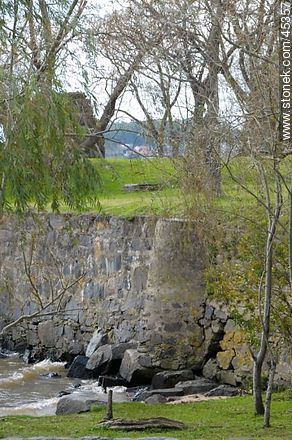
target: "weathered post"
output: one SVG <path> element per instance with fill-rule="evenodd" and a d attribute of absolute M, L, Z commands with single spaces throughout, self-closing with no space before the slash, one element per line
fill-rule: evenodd
<path fill-rule="evenodd" d="M 107 409 L 106 420 L 112 420 L 113 418 L 113 409 L 112 407 L 113 391 L 111 390 L 108 391 L 108 396 Z"/>

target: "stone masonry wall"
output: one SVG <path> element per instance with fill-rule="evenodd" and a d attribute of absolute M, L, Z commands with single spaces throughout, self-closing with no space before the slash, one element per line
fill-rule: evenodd
<path fill-rule="evenodd" d="M 166 369 L 174 370 L 188 368 L 202 372 L 205 376 L 236 385 L 250 373 L 250 361 L 246 343 L 220 304 L 207 302 L 204 293 L 204 252 L 194 231 L 184 221 L 141 217 L 130 220 L 120 218 L 90 215 L 48 215 L 20 220 L 10 217 L 1 217 L 0 222 L 0 328 L 23 314 L 30 314 L 36 311 L 40 300 L 45 304 L 62 289 L 61 282 L 74 285 L 58 301 L 58 312 L 50 315 L 57 308 L 48 307 L 43 315 L 17 325 L 3 338 L 7 348 L 22 350 L 28 347 L 33 347 L 37 356 L 65 359 L 84 353 L 94 331 L 100 328 L 107 336 L 107 341 L 112 344 L 134 341 L 138 343 L 138 351 L 143 354 L 147 367 L 156 371 Z M 284 367 L 290 364 L 291 356 L 286 356 L 280 379 L 284 381 L 290 377 L 291 369 Z"/>

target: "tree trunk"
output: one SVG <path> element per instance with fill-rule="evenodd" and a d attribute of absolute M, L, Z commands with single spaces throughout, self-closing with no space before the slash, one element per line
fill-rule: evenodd
<path fill-rule="evenodd" d="M 270 411 L 272 394 L 273 384 L 275 373 L 276 367 L 276 363 L 274 359 L 272 359 L 269 374 L 268 385 L 266 395 L 265 407 L 264 414 L 264 427 L 266 428 L 270 427 Z"/>
<path fill-rule="evenodd" d="M 262 399 L 261 386 L 261 376 L 262 368 L 266 355 L 269 341 L 270 331 L 270 321 L 272 296 L 273 274 L 273 250 L 277 227 L 283 203 L 280 177 L 276 168 L 275 171 L 276 191 L 276 204 L 273 214 L 269 208 L 268 215 L 267 235 L 266 244 L 265 267 L 265 280 L 264 303 L 264 307 L 263 316 L 260 316 L 262 327 L 262 331 L 259 350 L 254 359 L 253 389 L 255 401 L 255 408 L 256 414 L 264 414 L 265 412 Z"/>
<path fill-rule="evenodd" d="M 263 415 L 265 411 L 262 396 L 261 371 L 262 373 L 262 363 L 260 363 L 256 360 L 254 361 L 253 372 L 253 392 L 255 404 L 255 413 L 258 415 Z"/>

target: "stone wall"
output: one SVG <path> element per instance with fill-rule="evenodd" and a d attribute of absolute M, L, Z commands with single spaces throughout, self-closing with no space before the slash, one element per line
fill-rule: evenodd
<path fill-rule="evenodd" d="M 137 352 L 143 355 L 144 366 L 153 372 L 165 369 L 175 370 L 187 368 L 202 372 L 207 377 L 236 385 L 250 373 L 250 360 L 246 344 L 220 304 L 208 302 L 205 297 L 204 274 L 204 252 L 196 235 L 189 225 L 181 221 L 139 217 L 129 220 L 119 218 L 90 215 L 49 215 L 20 221 L 10 217 L 1 217 L 0 224 L 0 320 L 1 327 L 22 315 L 34 313 L 39 306 L 40 299 L 45 304 L 49 302 L 52 295 L 58 295 L 62 288 L 60 281 L 67 285 L 74 284 L 58 302 L 58 313 L 48 314 L 56 311 L 56 307 L 48 307 L 43 315 L 19 324 L 5 336 L 4 343 L 8 348 L 22 350 L 28 347 L 33 347 L 36 357 L 50 357 L 70 360 L 73 356 L 84 353 L 94 331 L 98 329 L 106 335 L 106 343 L 119 344 L 133 341 L 138 344 Z M 282 368 L 281 378 L 286 381 L 285 368 Z M 292 358 L 286 357 L 287 365 Z"/>

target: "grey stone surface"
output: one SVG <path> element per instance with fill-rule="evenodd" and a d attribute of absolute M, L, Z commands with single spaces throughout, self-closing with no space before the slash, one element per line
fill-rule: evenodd
<path fill-rule="evenodd" d="M 183 381 L 192 380 L 194 376 L 192 370 L 182 370 L 180 371 L 165 371 L 157 373 L 152 379 L 151 386 L 152 389 L 158 389 L 174 387 L 177 383 Z"/>
<path fill-rule="evenodd" d="M 0 328 L 7 323 L 7 317 L 14 319 L 25 313 L 31 313 L 37 309 L 37 302 L 27 294 L 31 287 L 23 269 L 23 256 L 20 244 L 24 235 L 28 239 L 34 237 L 35 247 L 32 264 L 32 272 L 40 276 L 42 271 L 58 284 L 60 270 L 66 283 L 74 282 L 86 268 L 86 276 L 71 288 L 63 298 L 61 308 L 65 312 L 24 322 L 5 335 L 4 346 L 21 351 L 32 347 L 36 361 L 49 354 L 54 359 L 72 359 L 72 355 L 82 355 L 86 349 L 89 358 L 103 344 L 121 344 L 133 341 L 139 344 L 139 356 L 122 362 L 122 373 L 132 381 L 137 377 L 138 381 L 149 383 L 153 375 L 162 370 L 202 370 L 207 377 L 213 377 L 217 366 L 209 363 L 205 366 L 205 360 L 223 351 L 233 350 L 232 341 L 237 338 L 236 355 L 224 372 L 221 363 L 216 375 L 216 379 L 235 384 L 250 374 L 253 364 L 241 355 L 238 340 L 238 332 L 233 321 L 228 318 L 223 304 L 205 298 L 205 255 L 196 232 L 189 224 L 181 220 L 144 217 L 137 217 L 129 220 L 118 217 L 90 215 L 39 215 L 36 221 L 28 217 L 19 223 L 16 217 L 2 215 L 0 225 L 0 269 L 9 286 L 0 285 Z M 275 378 L 282 385 L 291 384 L 292 354 L 288 353 L 278 365 Z M 49 283 L 42 279 L 39 286 L 42 298 L 45 303 L 51 294 Z M 224 333 L 237 333 L 228 340 L 228 348 L 221 347 Z M 102 338 L 96 329 L 106 334 L 108 339 Z M 56 270 L 56 258 L 61 264 Z"/>
<path fill-rule="evenodd" d="M 101 329 L 96 329 L 98 330 L 95 330 L 92 336 L 86 349 L 86 353 L 85 353 L 88 358 L 90 358 L 95 351 L 96 350 L 102 345 L 107 343 L 108 341 L 108 337 L 106 333 Z"/>
<path fill-rule="evenodd" d="M 86 368 L 88 360 L 88 357 L 80 355 L 76 356 L 68 371 L 67 375 L 68 377 L 77 378 L 88 379 L 92 378 L 92 371 L 91 371 Z"/>
<path fill-rule="evenodd" d="M 240 395 L 240 390 L 241 389 L 226 385 L 220 385 L 204 394 L 208 397 L 219 396 L 227 396 L 229 397 L 236 396 Z"/>
<path fill-rule="evenodd" d="M 39 323 L 38 328 L 38 334 L 40 341 L 41 344 L 47 347 L 54 347 L 55 343 L 55 328 L 54 323 L 52 320 L 49 320 Z"/>
<path fill-rule="evenodd" d="M 57 405 L 56 415 L 67 414 L 71 414 L 85 412 L 89 411 L 92 405 L 106 405 L 108 398 L 107 394 L 101 393 L 89 393 L 73 393 L 60 398 Z M 128 402 L 129 400 L 128 396 L 124 393 L 113 393 L 113 402 L 116 403 Z"/>
<path fill-rule="evenodd" d="M 208 379 L 213 380 L 211 379 L 216 379 L 219 369 L 217 360 L 215 359 L 209 359 L 203 368 L 203 376 Z"/>
<path fill-rule="evenodd" d="M 181 390 L 184 395 L 199 394 L 203 394 L 217 387 L 218 383 L 209 380 L 204 378 L 201 378 L 193 380 L 190 381 L 180 382 L 174 387 L 180 390 Z"/>
<path fill-rule="evenodd" d="M 151 364 L 146 360 L 150 357 L 142 354 L 136 349 L 129 349 L 125 351 L 120 368 L 119 372 L 121 376 L 130 383 L 135 381 L 135 384 L 141 383 L 145 383 L 147 380 L 150 381 L 155 373 L 155 369 L 151 368 Z"/>
<path fill-rule="evenodd" d="M 147 391 L 144 392 L 141 397 L 140 400 L 147 400 L 148 398 L 156 395 L 166 397 L 164 398 L 170 397 L 183 396 L 184 394 L 184 390 L 179 388 L 173 387 L 175 388 L 163 389 L 159 389 Z"/>
<path fill-rule="evenodd" d="M 61 398 L 58 402 L 56 412 L 57 415 L 62 415 L 75 414 L 90 411 L 91 406 L 94 404 L 106 404 L 104 403 L 100 403 L 96 396 L 89 397 L 89 396 L 85 398 L 84 396 L 76 395 L 68 395 L 70 396 L 65 396 Z"/>
<path fill-rule="evenodd" d="M 101 368 L 104 365 L 108 363 L 112 360 L 112 349 L 110 344 L 107 344 L 103 346 L 98 348 L 91 356 L 88 360 L 86 364 L 86 369 L 91 370 L 97 370 Z"/>
<path fill-rule="evenodd" d="M 155 394 L 145 399 L 145 403 L 150 404 L 156 404 L 165 403 L 167 402 L 167 398 L 166 397 L 159 394 Z"/>

